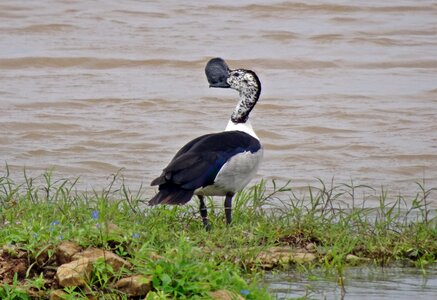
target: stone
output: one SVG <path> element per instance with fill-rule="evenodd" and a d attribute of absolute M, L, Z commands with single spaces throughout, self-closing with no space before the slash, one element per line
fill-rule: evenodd
<path fill-rule="evenodd" d="M 217 300 L 242 300 L 246 299 L 242 296 L 234 292 L 232 292 L 228 290 L 222 289 L 223 290 L 218 290 L 213 292 L 209 292 L 209 295 L 212 299 Z"/>
<path fill-rule="evenodd" d="M 294 252 L 290 257 L 290 262 L 298 263 L 299 264 L 308 263 L 312 262 L 317 259 L 316 255 L 312 253 L 304 252 Z"/>
<path fill-rule="evenodd" d="M 346 262 L 348 262 L 350 264 L 355 265 L 363 263 L 366 263 L 372 260 L 368 258 L 357 257 L 359 256 L 357 256 L 352 254 L 348 254 L 346 257 Z"/>
<path fill-rule="evenodd" d="M 260 253 L 257 257 L 257 259 L 261 264 L 265 268 L 272 268 L 277 265 L 293 263 L 303 264 L 312 262 L 317 259 L 316 255 L 307 251 L 303 249 L 293 249 L 289 247 L 274 247 L 266 251 Z"/>
<path fill-rule="evenodd" d="M 163 257 L 155 252 L 154 253 L 153 251 L 148 254 L 149 259 L 156 261 L 162 259 L 163 259 Z"/>
<path fill-rule="evenodd" d="M 310 243 L 306 245 L 305 249 L 311 252 L 314 252 L 316 249 L 316 245 L 314 243 Z"/>
<path fill-rule="evenodd" d="M 72 260 L 73 255 L 81 251 L 82 249 L 77 243 L 70 241 L 65 241 L 63 242 L 57 246 L 56 251 L 56 256 L 58 264 L 60 265 L 71 262 L 73 259 Z"/>
<path fill-rule="evenodd" d="M 1 252 L 4 253 L 8 254 L 10 257 L 15 258 L 27 258 L 27 252 L 21 249 L 18 245 L 6 244 L 7 245 L 3 245 L 2 248 Z"/>
<path fill-rule="evenodd" d="M 91 260 L 84 258 L 80 258 L 69 263 L 61 265 L 57 270 L 56 277 L 59 283 L 63 287 L 80 286 L 84 286 L 90 277 L 93 269 L 93 266 Z"/>
<path fill-rule="evenodd" d="M 66 299 L 67 295 L 67 293 L 65 291 L 61 290 L 52 290 L 50 294 L 50 300 L 61 300 Z"/>
<path fill-rule="evenodd" d="M 30 297 L 25 299 L 47 299 L 47 295 L 46 291 L 42 290 L 43 289 L 39 290 L 23 285 L 22 287 L 24 292 L 27 293 L 27 296 Z M 16 299 L 14 298 L 6 298 L 9 299 Z"/>
<path fill-rule="evenodd" d="M 123 232 L 123 230 L 119 228 L 116 224 L 112 223 L 108 223 L 107 225 L 107 229 L 109 233 L 118 234 L 122 234 Z"/>
<path fill-rule="evenodd" d="M 142 275 L 135 275 L 129 277 L 123 278 L 119 280 L 114 284 L 114 288 L 124 293 L 129 297 L 144 296 L 152 289 L 152 277 L 146 277 Z"/>
<path fill-rule="evenodd" d="M 95 248 L 89 248 L 84 251 L 74 254 L 72 258 L 74 260 L 85 258 L 89 259 L 93 263 L 102 257 L 107 264 L 111 265 L 114 271 L 117 272 L 123 267 L 129 268 L 131 266 L 129 262 L 120 257 L 112 252 L 103 249 Z"/>

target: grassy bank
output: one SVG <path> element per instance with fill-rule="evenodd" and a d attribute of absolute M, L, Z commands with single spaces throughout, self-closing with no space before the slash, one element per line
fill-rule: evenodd
<path fill-rule="evenodd" d="M 215 205 L 211 199 L 208 205 L 212 231 L 205 232 L 196 206 L 148 207 L 141 192 L 130 190 L 115 178 L 104 191 L 76 192 L 74 180 L 55 180 L 49 172 L 33 179 L 26 177 L 19 183 L 13 181 L 7 173 L 0 180 L 0 244 L 3 248 L 0 260 L 0 298 L 26 299 L 28 294 L 36 293 L 41 297 L 48 297 L 52 289 L 62 289 L 55 280 L 56 261 L 53 257 L 57 245 L 64 241 L 76 241 L 82 248 L 95 247 L 107 249 L 130 262 L 131 266 L 116 272 L 102 264 L 95 264 L 91 277 L 84 288 L 64 288 L 66 299 L 88 296 L 103 297 L 109 295 L 124 296 L 112 286 L 116 280 L 132 274 L 151 275 L 153 288 L 146 299 L 188 298 L 211 298 L 210 292 L 225 289 L 247 299 L 270 299 L 267 290 L 259 282 L 265 268 L 288 268 L 297 266 L 300 271 L 317 266 L 337 274 L 341 286 L 343 269 L 350 263 L 367 263 L 384 265 L 396 262 L 415 265 L 426 272 L 426 267 L 437 262 L 437 232 L 435 212 L 428 207 L 431 200 L 436 201 L 434 191 L 418 185 L 419 191 L 413 199 L 405 199 L 399 196 L 392 197 L 383 191 L 379 193 L 367 187 L 342 184 L 326 186 L 322 181 L 318 187 L 309 187 L 305 193 L 296 193 L 288 183 L 279 186 L 274 182 L 262 182 L 236 196 L 234 203 L 234 218 L 232 227 L 225 226 L 222 205 Z M 317 258 L 308 263 L 290 265 L 288 261 L 274 260 L 268 264 L 260 260 L 260 254 L 278 246 L 310 252 Z M 362 200 L 356 197 L 368 193 L 377 198 L 378 207 L 370 208 L 357 204 Z M 20 272 L 6 271 L 7 261 L 18 262 L 21 255 L 25 268 Z"/>

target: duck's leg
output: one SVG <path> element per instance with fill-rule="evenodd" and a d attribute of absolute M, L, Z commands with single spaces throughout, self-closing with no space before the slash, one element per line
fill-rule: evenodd
<path fill-rule="evenodd" d="M 230 192 L 226 194 L 225 201 L 224 203 L 226 220 L 227 225 L 230 225 L 232 221 L 232 199 L 234 195 L 235 194 Z"/>
<path fill-rule="evenodd" d="M 199 200 L 200 204 L 199 208 L 202 219 L 203 224 L 205 229 L 208 231 L 211 229 L 210 225 L 208 221 L 207 214 L 207 209 L 204 200 L 204 196 L 200 195 L 198 195 Z"/>

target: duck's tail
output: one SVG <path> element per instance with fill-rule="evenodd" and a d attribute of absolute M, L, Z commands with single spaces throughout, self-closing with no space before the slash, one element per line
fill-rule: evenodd
<path fill-rule="evenodd" d="M 188 202 L 193 196 L 194 190 L 188 190 L 184 189 L 177 185 L 172 183 L 165 183 L 159 186 L 159 191 L 148 203 L 149 205 L 166 204 L 184 204 Z"/>

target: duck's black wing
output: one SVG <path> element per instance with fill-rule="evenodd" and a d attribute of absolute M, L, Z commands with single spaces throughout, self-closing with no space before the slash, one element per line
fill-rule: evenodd
<path fill-rule="evenodd" d="M 159 177 L 152 181 L 151 185 L 159 185 L 159 193 L 148 202 L 152 205 L 161 203 L 166 204 L 183 204 L 189 201 L 196 189 L 213 184 L 217 174 L 225 163 L 233 156 L 246 151 L 255 152 L 261 148 L 259 141 L 245 132 L 237 131 L 225 131 L 201 136 L 191 141 L 181 148 Z"/>

